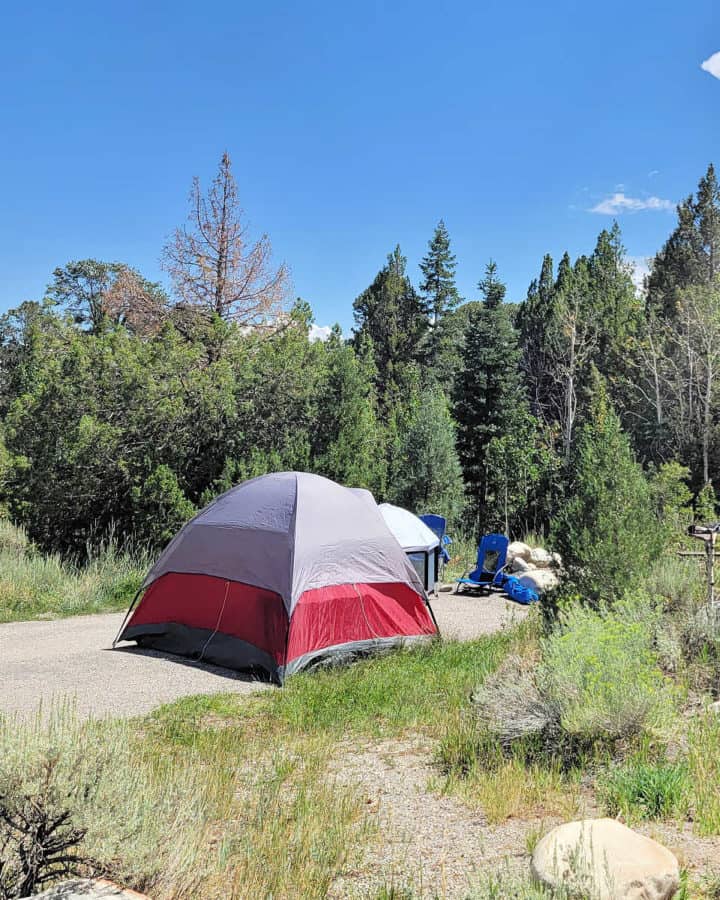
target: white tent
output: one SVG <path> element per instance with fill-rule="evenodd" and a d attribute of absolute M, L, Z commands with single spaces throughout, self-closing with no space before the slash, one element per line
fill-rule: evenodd
<path fill-rule="evenodd" d="M 379 508 L 388 527 L 402 547 L 406 552 L 423 551 L 428 552 L 439 546 L 439 538 L 420 518 L 408 510 L 386 503 L 381 503 Z"/>
<path fill-rule="evenodd" d="M 409 558 L 422 580 L 427 591 L 434 591 L 437 579 L 440 541 L 436 534 L 417 516 L 408 510 L 383 502 L 378 506 L 387 526 Z"/>

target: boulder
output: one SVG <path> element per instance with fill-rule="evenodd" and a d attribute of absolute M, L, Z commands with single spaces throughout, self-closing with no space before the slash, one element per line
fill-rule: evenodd
<path fill-rule="evenodd" d="M 518 577 L 519 582 L 523 587 L 528 587 L 537 593 L 541 594 L 554 589 L 559 585 L 560 581 L 556 573 L 549 569 L 530 569 Z"/>
<path fill-rule="evenodd" d="M 670 900 L 679 888 L 680 876 L 678 860 L 671 852 L 659 843 L 632 830 L 616 820 L 606 818 L 571 822 L 555 828 L 538 843 L 533 854 L 531 867 L 535 878 L 553 888 L 561 888 L 572 895 L 590 896 L 599 900 Z"/>
<path fill-rule="evenodd" d="M 523 573 L 528 571 L 534 568 L 531 564 L 521 557 L 517 557 L 511 560 L 510 566 L 510 570 L 515 573 Z"/>
<path fill-rule="evenodd" d="M 547 568 L 553 564 L 553 557 L 549 552 L 542 548 L 532 548 L 529 561 L 539 568 Z"/>
<path fill-rule="evenodd" d="M 514 541 L 509 544 L 507 552 L 507 560 L 510 561 L 519 558 L 529 562 L 531 553 L 532 551 L 529 545 L 519 541 Z"/>
<path fill-rule="evenodd" d="M 554 567 L 555 566 L 558 568 L 562 568 L 562 558 L 560 554 L 554 551 L 551 555 Z"/>

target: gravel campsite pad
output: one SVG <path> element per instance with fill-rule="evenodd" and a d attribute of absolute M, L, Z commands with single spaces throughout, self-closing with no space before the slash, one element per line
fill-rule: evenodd
<path fill-rule="evenodd" d="M 105 614 L 48 621 L 23 622 L 0 625 L 0 658 L 3 662 L 0 683 L 0 713 L 34 713 L 41 704 L 46 708 L 54 701 L 69 698 L 75 701 L 80 716 L 98 715 L 129 716 L 142 714 L 162 704 L 189 695 L 228 692 L 249 693 L 268 688 L 267 684 L 228 670 L 136 648 L 134 644 L 123 645 L 113 652 L 110 647 L 123 619 L 123 614 Z M 442 635 L 448 638 L 467 640 L 499 630 L 525 617 L 527 610 L 508 601 L 501 595 L 474 597 L 442 593 L 432 603 Z"/>

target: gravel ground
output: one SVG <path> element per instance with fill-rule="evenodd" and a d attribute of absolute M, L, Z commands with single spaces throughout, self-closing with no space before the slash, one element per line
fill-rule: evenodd
<path fill-rule="evenodd" d="M 510 600 L 503 593 L 493 593 L 481 596 L 465 594 L 458 595 L 442 591 L 430 602 L 443 637 L 461 640 L 471 640 L 482 635 L 496 632 L 519 622 L 527 616 L 529 607 L 518 604 Z"/>
<path fill-rule="evenodd" d="M 519 871 L 529 864 L 525 838 L 536 822 L 513 819 L 490 827 L 480 809 L 473 810 L 459 800 L 428 789 L 428 783 L 439 774 L 432 766 L 433 747 L 419 738 L 403 741 L 386 741 L 358 747 L 342 745 L 330 771 L 339 782 L 359 786 L 369 809 L 378 814 L 379 836 L 368 848 L 358 870 L 346 872 L 335 881 L 329 894 L 330 900 L 346 900 L 375 896 L 381 888 L 391 885 L 403 896 L 403 890 L 411 890 L 414 897 L 463 900 L 483 873 L 496 872 L 504 866 Z M 543 824 L 550 827 L 556 822 L 548 818 Z"/>
<path fill-rule="evenodd" d="M 248 693 L 268 685 L 249 680 L 235 672 L 135 648 L 134 643 L 112 652 L 111 645 L 125 614 L 103 614 L 48 621 L 38 621 L 0 625 L 0 713 L 33 713 L 41 703 L 46 708 L 52 701 L 74 698 L 79 716 L 104 715 L 131 716 L 146 712 L 159 705 L 187 695 L 233 691 Z"/>
<path fill-rule="evenodd" d="M 267 684 L 249 679 L 239 673 L 151 651 L 138 650 L 133 643 L 111 652 L 110 646 L 122 622 L 123 614 L 103 614 L 48 621 L 35 621 L 0 625 L 0 713 L 34 713 L 41 703 L 45 709 L 55 700 L 73 698 L 80 716 L 103 715 L 131 716 L 146 712 L 161 704 L 192 694 L 227 692 L 248 693 L 268 688 Z M 526 614 L 526 609 L 507 601 L 500 595 L 479 598 L 442 594 L 432 603 L 442 634 L 447 637 L 466 640 L 501 629 Z"/>
<path fill-rule="evenodd" d="M 430 900 L 464 900 L 485 876 L 506 871 L 527 874 L 529 867 L 528 837 L 539 837 L 564 820 L 553 813 L 510 818 L 490 826 L 481 808 L 482 798 L 478 797 L 478 806 L 471 806 L 454 796 L 440 794 L 438 772 L 432 764 L 434 747 L 418 735 L 405 740 L 367 742 L 360 746 L 347 742 L 340 745 L 330 767 L 330 776 L 341 783 L 359 787 L 369 810 L 377 814 L 378 838 L 367 847 L 358 868 L 346 871 L 332 884 L 328 900 L 356 900 L 377 896 L 379 890 L 392 884 L 402 898 L 404 890 L 411 890 L 414 897 Z M 690 823 L 643 823 L 632 827 L 667 846 L 693 874 L 716 871 L 720 850 L 720 837 L 701 838 L 694 834 Z M 595 818 L 603 814 L 595 805 L 591 791 L 581 797 L 581 809 L 574 818 Z"/>

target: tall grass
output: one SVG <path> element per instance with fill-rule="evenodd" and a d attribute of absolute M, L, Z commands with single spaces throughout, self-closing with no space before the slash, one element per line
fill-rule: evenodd
<path fill-rule="evenodd" d="M 127 606 L 140 584 L 149 566 L 149 557 L 144 551 L 124 552 L 113 539 L 93 551 L 84 566 L 64 560 L 57 554 L 43 555 L 29 542 L 23 530 L 16 527 L 6 520 L 0 519 L 0 623 L 39 618 L 65 617 L 79 614 L 118 610 Z"/>
<path fill-rule="evenodd" d="M 720 717 L 717 713 L 710 712 L 696 719 L 691 728 L 688 759 L 693 788 L 693 797 L 695 828 L 701 835 L 720 835 Z"/>

